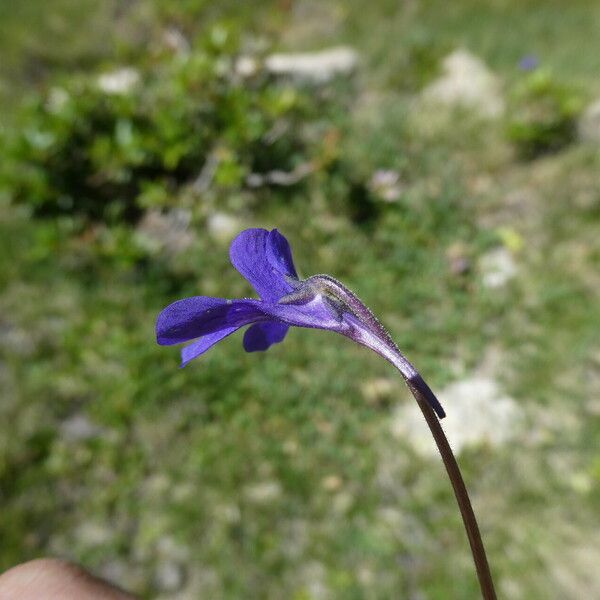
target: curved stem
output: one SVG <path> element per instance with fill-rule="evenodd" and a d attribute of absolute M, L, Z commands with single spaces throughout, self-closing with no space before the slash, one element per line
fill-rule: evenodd
<path fill-rule="evenodd" d="M 453 488 L 456 500 L 458 504 L 470 545 L 479 583 L 484 600 L 496 600 L 496 594 L 487 558 L 476 519 L 463 478 L 455 457 L 439 421 L 430 405 L 424 398 L 420 387 L 413 386 L 411 381 L 407 381 L 409 386 L 422 412 L 435 441 Z"/>
<path fill-rule="evenodd" d="M 316 275 L 294 285 L 296 291 L 279 299 L 278 304 L 291 304 L 320 298 L 337 318 L 337 324 L 333 329 L 379 354 L 395 366 L 402 375 L 416 400 L 423 414 L 435 441 L 453 488 L 469 541 L 482 594 L 484 600 L 497 600 L 485 551 L 478 526 L 460 470 L 438 419 L 445 416 L 445 411 L 431 390 L 413 366 L 400 351 L 387 331 L 365 304 L 352 292 L 338 281 L 327 275 Z"/>

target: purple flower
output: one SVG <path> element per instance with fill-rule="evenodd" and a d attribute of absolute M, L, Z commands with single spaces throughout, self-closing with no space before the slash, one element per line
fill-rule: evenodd
<path fill-rule="evenodd" d="M 538 59 L 535 55 L 529 54 L 523 56 L 519 61 L 518 66 L 520 70 L 526 71 L 530 71 L 534 70 L 538 67 L 539 63 Z"/>
<path fill-rule="evenodd" d="M 400 371 L 412 392 L 429 404 L 441 419 L 445 416 L 444 410 L 433 393 L 412 365 L 401 353 L 387 332 L 367 307 L 348 289 L 328 275 L 316 275 L 303 280 L 298 279 L 288 242 L 277 230 L 246 229 L 231 242 L 230 259 L 233 266 L 249 281 L 261 299 L 228 299 L 199 296 L 183 299 L 170 304 L 159 314 L 156 325 L 157 342 L 163 346 L 192 341 L 181 350 L 182 366 L 202 354 L 215 344 L 242 327 L 249 325 L 244 334 L 243 345 L 247 352 L 262 351 L 283 340 L 290 326 L 324 329 L 339 333 L 375 351 L 391 363 Z"/>

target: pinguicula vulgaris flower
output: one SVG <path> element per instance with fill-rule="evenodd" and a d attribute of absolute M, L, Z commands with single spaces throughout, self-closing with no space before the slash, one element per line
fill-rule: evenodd
<path fill-rule="evenodd" d="M 496 600 L 494 587 L 477 523 L 459 467 L 439 421 L 446 414 L 435 396 L 412 365 L 402 354 L 388 333 L 371 312 L 351 291 L 329 275 L 315 275 L 303 280 L 298 277 L 287 240 L 276 230 L 246 229 L 234 239 L 230 247 L 230 258 L 233 265 L 255 289 L 260 299 L 231 299 L 197 296 L 176 301 L 160 312 L 156 325 L 157 342 L 162 345 L 168 345 L 191 342 L 182 349 L 182 366 L 202 354 L 219 341 L 243 327 L 247 327 L 242 341 L 247 352 L 262 351 L 283 340 L 290 326 L 322 329 L 337 332 L 381 355 L 399 370 L 418 403 L 437 446 L 452 485 L 469 540 L 483 599 Z"/>
<path fill-rule="evenodd" d="M 313 328 L 333 331 L 375 351 L 395 366 L 403 376 L 412 392 L 426 401 L 441 419 L 445 416 L 444 410 L 431 390 L 408 360 L 402 354 L 385 329 L 366 306 L 349 290 L 329 275 L 315 275 L 303 280 L 298 278 L 287 239 L 276 230 L 248 229 L 241 232 L 232 242 L 230 248 L 230 261 L 255 289 L 260 299 L 231 299 L 197 296 L 176 301 L 161 312 L 156 323 L 157 342 L 162 345 L 192 342 L 181 350 L 182 366 L 206 351 L 216 343 L 243 327 L 248 326 L 243 336 L 243 346 L 247 352 L 262 351 L 283 340 L 290 326 Z"/>

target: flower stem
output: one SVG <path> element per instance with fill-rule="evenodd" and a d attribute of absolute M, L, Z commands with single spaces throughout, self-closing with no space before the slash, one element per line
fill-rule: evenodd
<path fill-rule="evenodd" d="M 430 405 L 424 398 L 420 389 L 413 387 L 409 380 L 408 384 L 423 414 L 435 441 L 454 491 L 455 497 L 459 507 L 470 545 L 479 583 L 484 600 L 496 600 L 496 594 L 486 554 L 481 537 L 478 525 L 462 475 L 454 455 L 444 432 L 438 419 Z"/>

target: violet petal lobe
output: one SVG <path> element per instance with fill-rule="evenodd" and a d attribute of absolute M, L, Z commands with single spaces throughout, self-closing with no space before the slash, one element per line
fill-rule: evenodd
<path fill-rule="evenodd" d="M 287 333 L 289 326 L 283 323 L 272 321 L 267 321 L 254 324 L 249 327 L 244 334 L 243 341 L 244 348 L 247 352 L 264 351 L 274 344 L 282 341 Z"/>
<path fill-rule="evenodd" d="M 290 246 L 288 241 L 276 228 L 268 233 L 267 248 L 267 256 L 271 267 L 281 274 L 284 278 L 287 277 L 298 278 L 296 270 L 294 265 Z"/>
<path fill-rule="evenodd" d="M 181 362 L 180 366 L 184 367 L 187 363 L 196 358 L 205 352 L 211 347 L 226 337 L 237 331 L 240 327 L 228 327 L 206 335 L 199 338 L 181 349 Z"/>
<path fill-rule="evenodd" d="M 169 345 L 184 342 L 231 327 L 240 327 L 266 318 L 260 306 L 260 302 L 253 300 L 230 300 L 200 296 L 196 296 L 174 302 L 161 311 L 157 319 L 156 328 L 157 342 L 162 345 Z"/>
<path fill-rule="evenodd" d="M 270 232 L 264 229 L 248 229 L 241 232 L 232 242 L 230 246 L 230 259 L 233 265 L 253 287 L 261 298 L 267 302 L 275 302 L 282 296 L 289 293 L 292 288 L 286 277 L 297 279 L 296 271 L 293 264 L 289 245 L 286 239 L 275 230 Z"/>
<path fill-rule="evenodd" d="M 256 323 L 271 325 L 267 337 L 270 345 L 282 340 L 289 326 L 325 329 L 341 332 L 346 326 L 331 313 L 323 299 L 315 298 L 301 305 L 290 305 L 268 304 L 262 301 L 249 299 L 235 300 L 197 296 L 177 301 L 168 306 L 159 314 L 156 325 L 157 342 L 162 345 L 170 345 L 200 339 L 182 349 L 182 363 L 186 364 L 195 357 L 200 355 L 217 342 L 241 327 Z M 260 349 L 258 339 L 255 348 L 250 339 L 249 348 Z"/>

